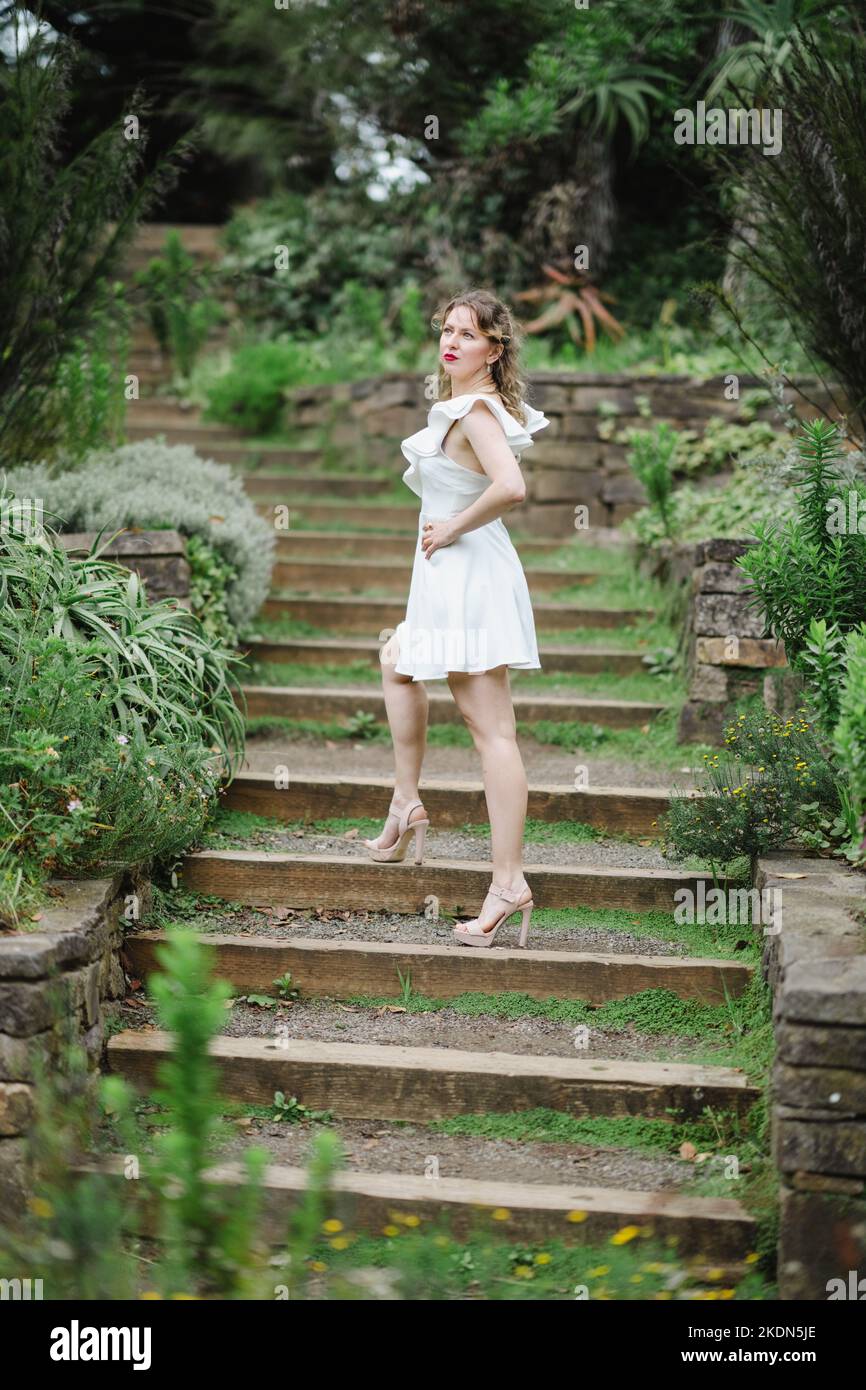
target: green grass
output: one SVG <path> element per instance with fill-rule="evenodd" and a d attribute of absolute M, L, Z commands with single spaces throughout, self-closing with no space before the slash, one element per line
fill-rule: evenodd
<path fill-rule="evenodd" d="M 306 495 L 293 490 L 290 505 L 290 514 L 309 506 L 330 505 L 341 512 L 342 518 L 338 529 L 344 532 L 349 529 L 356 529 L 354 522 L 348 529 L 345 513 L 347 509 L 356 509 L 378 511 L 392 507 L 407 507 L 416 509 L 417 497 L 398 477 L 393 487 L 377 491 L 374 496 L 353 496 L 335 497 L 338 487 L 335 483 L 335 494 L 323 493 Z M 257 495 L 254 502 L 266 505 L 269 501 L 282 502 L 286 500 L 276 495 L 272 498 Z M 379 526 L 380 518 L 376 518 L 376 529 L 386 529 L 386 525 Z M 296 523 L 292 514 L 291 528 L 296 529 Z M 406 523 L 401 521 L 400 529 L 407 530 Z M 380 520 L 386 524 L 388 518 L 384 517 Z M 409 533 L 414 536 L 417 532 L 413 531 Z"/>
<path fill-rule="evenodd" d="M 249 677 L 244 671 L 244 683 L 263 686 L 300 687 L 344 685 L 351 686 L 361 685 L 369 687 L 371 693 L 381 692 L 381 674 L 370 660 L 359 659 L 347 665 L 336 663 L 273 663 L 251 662 Z"/>
<path fill-rule="evenodd" d="M 588 754 L 635 763 L 670 774 L 687 767 L 699 771 L 702 755 L 714 751 L 710 744 L 679 745 L 676 740 L 676 718 L 674 712 L 663 712 L 645 725 L 630 729 L 613 729 L 572 721 L 517 722 L 517 733 L 524 738 L 531 738 L 543 746 L 558 747 L 577 757 Z M 337 741 L 362 739 L 376 745 L 391 746 L 391 735 L 387 723 L 370 720 L 352 727 L 333 721 L 262 716 L 248 719 L 246 725 L 247 737 L 278 737 L 288 742 L 309 738 Z M 430 724 L 427 733 L 428 747 L 474 747 L 470 733 L 463 724 Z"/>
<path fill-rule="evenodd" d="M 457 1240 L 449 1233 L 443 1214 L 432 1233 L 406 1229 L 401 1223 L 388 1226 L 389 1239 L 352 1234 L 348 1249 L 333 1250 L 324 1240 L 313 1253 L 330 1280 L 361 1267 L 393 1270 L 403 1299 L 477 1301 L 669 1300 L 682 1297 L 685 1289 L 698 1298 L 762 1301 L 775 1298 L 775 1289 L 758 1265 L 733 1287 L 721 1282 L 722 1272 L 715 1274 L 715 1284 L 688 1274 L 674 1253 L 675 1242 L 650 1238 L 650 1228 L 624 1227 L 608 1242 L 572 1246 L 554 1238 L 540 1243 L 521 1242 L 509 1234 L 510 1213 L 506 1209 L 474 1214 L 470 1238 Z M 586 1213 L 576 1213 L 572 1219 L 582 1220 Z"/>
<path fill-rule="evenodd" d="M 287 616 L 276 619 L 270 619 L 259 617 L 244 631 L 244 637 L 240 638 L 241 646 L 245 639 L 255 636 L 265 637 L 274 641 L 304 638 L 331 638 L 335 635 L 327 629 L 317 627 L 306 620 L 293 619 Z"/>
<path fill-rule="evenodd" d="M 686 698 L 682 683 L 673 677 L 638 674 L 622 676 L 606 672 L 583 675 L 568 673 L 550 674 L 514 671 L 509 674 L 514 695 L 546 694 L 631 701 L 641 701 L 669 705 Z M 381 692 L 381 671 L 370 662 L 362 658 L 349 664 L 335 663 L 250 662 L 249 673 L 243 671 L 244 683 L 255 685 L 289 687 L 363 686 L 373 693 Z"/>
<path fill-rule="evenodd" d="M 358 838 L 372 838 L 380 833 L 384 818 L 340 817 L 288 822 L 251 813 L 220 808 L 206 829 L 205 836 L 210 847 L 227 848 L 277 834 L 288 836 L 301 829 L 313 834 L 341 836 L 354 829 L 358 831 Z M 549 822 L 527 819 L 525 826 L 525 838 L 529 843 L 562 844 L 586 843 L 602 839 L 615 839 L 633 843 L 628 836 L 606 834 L 591 826 L 577 821 Z M 486 840 L 491 836 L 488 822 L 452 827 L 453 832 Z"/>
<path fill-rule="evenodd" d="M 297 515 L 294 509 L 299 504 L 294 498 L 289 508 L 290 514 L 290 531 L 331 531 L 344 535 L 347 529 L 345 517 L 316 520 L 304 518 Z M 409 543 L 415 539 L 416 532 L 409 529 L 406 522 L 402 521 L 389 523 L 387 518 L 377 520 L 371 516 L 370 525 L 365 520 L 352 522 L 351 531 L 361 533 L 368 532 L 404 536 Z M 256 505 L 269 506 L 268 498 L 255 498 Z M 307 498 L 307 506 L 326 500 L 321 498 Z M 288 534 L 278 530 L 277 535 Z"/>
<path fill-rule="evenodd" d="M 619 651 L 648 653 L 659 647 L 677 647 L 676 638 L 668 622 L 661 615 L 653 618 L 642 617 L 632 623 L 618 624 L 615 628 L 575 625 L 563 631 L 548 630 L 537 626 L 536 631 L 539 648 L 546 646 L 582 646 L 601 647 Z M 540 658 L 543 664 L 543 652 Z"/>
<path fill-rule="evenodd" d="M 701 1148 L 711 1148 L 748 1139 L 747 1120 L 731 1112 L 719 1112 L 695 1120 L 654 1119 L 637 1116 L 576 1116 L 541 1107 L 528 1111 L 463 1115 L 439 1121 L 427 1121 L 427 1127 L 431 1132 L 521 1142 L 587 1144 L 613 1148 L 625 1148 L 648 1154 L 676 1156 L 682 1143 L 690 1142 Z"/>
<path fill-rule="evenodd" d="M 653 647 L 676 646 L 671 628 L 661 617 L 650 620 L 642 619 L 633 624 L 618 626 L 614 629 L 575 626 L 560 632 L 537 629 L 538 645 L 565 646 L 590 646 L 622 651 L 650 651 Z M 274 641 L 313 638 L 339 640 L 341 636 L 358 637 L 357 633 L 342 634 L 336 629 L 319 627 L 307 621 L 282 616 L 278 618 L 257 617 L 244 633 L 245 638 L 260 636 Z"/>
<path fill-rule="evenodd" d="M 600 577 L 618 575 L 624 567 L 632 565 L 630 547 L 625 544 L 621 547 L 593 546 L 576 539 L 564 544 L 554 551 L 537 556 L 533 554 L 521 561 L 528 576 L 534 568 L 549 569 L 560 569 L 565 573 L 591 573 Z M 575 531 L 575 536 L 579 538 L 580 533 Z"/>
<path fill-rule="evenodd" d="M 490 1017 L 509 1020 L 535 1018 L 571 1025 L 585 1024 L 600 1032 L 619 1032 L 631 1026 L 639 1034 L 672 1034 L 705 1042 L 719 1040 L 738 1029 L 743 999 L 733 999 L 725 1006 L 703 1004 L 692 999 L 683 999 L 670 989 L 652 988 L 599 1004 L 591 1004 L 581 1000 L 550 998 L 541 1000 L 519 992 L 488 993 L 470 992 L 445 999 L 430 998 L 420 995 L 400 996 L 408 1013 L 421 1014 L 450 1010 L 464 1017 Z M 372 1009 L 393 1002 L 393 996 L 348 995 L 345 1002 Z"/>
<path fill-rule="evenodd" d="M 566 909 L 535 909 L 532 919 L 533 930 L 554 932 L 568 929 L 596 933 L 623 934 L 683 947 L 690 958 L 732 959 L 754 966 L 760 959 L 762 941 L 747 930 L 703 923 L 677 923 L 672 913 L 655 910 L 604 909 L 586 906 Z M 173 889 L 154 886 L 153 905 L 146 921 L 156 929 L 173 923 L 218 925 L 222 917 L 250 913 L 261 916 L 254 909 L 239 903 L 226 902 L 214 895 L 197 895 L 181 887 Z M 220 815 L 219 826 L 240 839 L 259 830 L 282 833 L 303 829 L 316 833 L 339 833 L 360 823 L 347 821 L 282 822 L 241 812 L 223 811 Z M 470 827 L 475 831 L 489 832 L 489 827 Z M 597 834 L 591 827 L 585 827 L 591 837 Z M 364 822 L 365 828 L 374 823 Z"/>
<path fill-rule="evenodd" d="M 652 600 L 659 597 L 648 592 L 643 586 L 632 581 L 629 576 L 602 575 L 590 583 L 571 584 L 565 583 L 562 588 L 536 597 L 536 604 L 547 603 L 570 605 L 582 610 L 591 609 L 637 612 L 643 622 L 652 623 L 656 616 Z M 379 585 L 369 584 L 352 588 L 351 593 L 332 593 L 317 586 L 316 576 L 312 574 L 310 584 L 272 589 L 270 597 L 285 601 L 314 594 L 336 600 L 346 597 L 356 600 L 367 600 L 399 602 L 403 595 L 402 588 L 398 593 L 391 581 Z M 531 589 L 531 570 L 527 575 Z M 408 592 L 408 574 L 405 591 Z"/>
<path fill-rule="evenodd" d="M 600 574 L 590 583 L 570 584 L 564 583 L 562 588 L 544 596 L 544 601 L 570 603 L 582 607 L 622 609 L 655 610 L 664 605 L 665 597 L 658 587 L 622 564 L 617 570 Z"/>

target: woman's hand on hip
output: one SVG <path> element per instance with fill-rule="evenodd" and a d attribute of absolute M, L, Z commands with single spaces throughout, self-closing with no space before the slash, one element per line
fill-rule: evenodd
<path fill-rule="evenodd" d="M 426 558 L 430 558 L 433 553 L 440 548 L 453 544 L 457 537 L 454 531 L 452 523 L 447 520 L 424 523 L 422 530 L 421 544 Z"/>

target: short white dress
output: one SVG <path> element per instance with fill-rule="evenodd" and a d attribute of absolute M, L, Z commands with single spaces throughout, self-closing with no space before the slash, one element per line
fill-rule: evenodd
<path fill-rule="evenodd" d="M 530 436 L 550 423 L 543 413 L 524 403 L 526 426 L 515 420 L 496 397 L 477 391 L 432 404 L 425 428 L 401 442 L 402 453 L 410 461 L 402 479 L 421 499 L 418 533 L 406 617 L 398 625 L 399 657 L 393 669 L 416 680 L 445 679 L 449 671 L 480 673 L 504 664 L 513 669 L 540 669 L 534 620 L 526 576 L 501 517 L 474 529 L 426 558 L 421 543 L 425 522 L 450 518 L 470 506 L 490 485 L 490 478 L 450 459 L 443 451 L 443 441 L 453 421 L 466 415 L 476 400 L 482 398 L 499 421 L 516 458 L 534 442 Z"/>

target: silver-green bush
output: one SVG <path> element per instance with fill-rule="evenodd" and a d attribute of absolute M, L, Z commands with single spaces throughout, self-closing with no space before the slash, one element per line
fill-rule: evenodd
<path fill-rule="evenodd" d="M 200 535 L 214 547 L 237 572 L 237 578 L 227 586 L 226 603 L 230 619 L 240 629 L 254 617 L 268 593 L 275 540 L 272 531 L 243 490 L 242 481 L 228 466 L 201 457 L 188 445 L 169 445 L 160 437 L 91 453 L 83 466 L 52 474 L 45 465 L 28 465 L 9 470 L 6 486 L 19 497 L 41 499 L 47 524 L 64 531 L 97 531 L 105 525 L 113 530 L 127 525 L 154 529 L 168 525 L 187 536 Z"/>

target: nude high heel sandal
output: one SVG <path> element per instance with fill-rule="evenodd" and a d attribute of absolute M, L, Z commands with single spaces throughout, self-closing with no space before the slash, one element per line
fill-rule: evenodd
<path fill-rule="evenodd" d="M 378 862 L 401 862 L 405 859 L 407 843 L 410 835 L 414 832 L 415 838 L 415 850 L 414 863 L 419 866 L 423 861 L 423 854 L 426 831 L 430 823 L 428 818 L 418 819 L 409 824 L 409 817 L 413 810 L 423 806 L 419 799 L 408 804 L 401 812 L 389 808 L 389 814 L 398 818 L 398 837 L 394 844 L 386 848 L 377 848 L 372 840 L 364 840 L 371 858 Z"/>
<path fill-rule="evenodd" d="M 488 892 L 498 896 L 504 900 L 506 905 L 498 919 L 490 929 L 482 929 L 477 918 L 453 928 L 453 936 L 458 943 L 470 946 L 487 947 L 491 946 L 501 926 L 518 911 L 523 912 L 518 944 L 522 949 L 527 946 L 529 922 L 533 905 L 532 890 L 528 887 L 519 894 L 509 889 L 499 887 L 492 883 Z"/>

